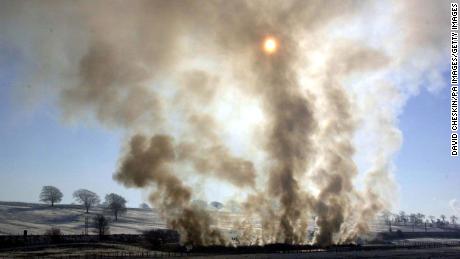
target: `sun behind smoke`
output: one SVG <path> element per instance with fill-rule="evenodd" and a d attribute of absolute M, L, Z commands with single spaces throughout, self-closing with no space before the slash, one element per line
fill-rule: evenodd
<path fill-rule="evenodd" d="M 278 45 L 278 43 L 276 39 L 272 37 L 269 37 L 264 40 L 263 47 L 264 51 L 268 54 L 272 54 L 277 51 Z"/>

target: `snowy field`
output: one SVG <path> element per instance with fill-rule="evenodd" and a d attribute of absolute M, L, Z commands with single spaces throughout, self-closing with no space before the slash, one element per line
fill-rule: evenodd
<path fill-rule="evenodd" d="M 91 225 L 92 217 L 96 214 L 103 213 L 102 208 L 92 208 L 87 215 L 82 207 L 75 205 L 55 205 L 55 208 L 48 205 L 28 203 L 12 202 L 0 202 L 0 234 L 5 235 L 11 235 L 22 234 L 26 229 L 30 235 L 42 234 L 48 229 L 52 227 L 57 227 L 65 234 L 83 234 L 85 223 L 85 217 L 89 217 L 89 221 Z M 147 209 L 129 208 L 126 214 L 122 215 L 117 222 L 113 222 L 110 227 L 111 234 L 138 234 L 145 230 L 157 228 L 165 228 L 165 225 L 154 210 Z"/>
<path fill-rule="evenodd" d="M 89 214 L 86 214 L 83 208 L 77 205 L 56 205 L 53 207 L 43 204 L 12 202 L 0 202 L 0 235 L 13 235 L 22 234 L 25 229 L 31 235 L 42 234 L 48 229 L 55 227 L 60 229 L 65 234 L 80 234 L 84 231 L 85 217 L 88 217 L 91 225 L 92 217 L 96 214 L 103 213 L 103 209 L 99 207 L 91 209 Z M 154 210 L 150 209 L 128 208 L 127 213 L 119 217 L 118 221 L 111 224 L 110 231 L 113 234 L 139 234 L 146 230 L 158 228 L 166 228 L 164 221 L 160 219 L 158 213 Z M 218 223 L 221 228 L 229 230 L 231 223 L 238 215 L 225 212 L 219 212 L 211 211 L 211 213 L 220 213 Z M 379 220 L 370 223 L 371 232 L 387 232 L 389 227 Z M 416 226 L 413 230 L 412 226 L 392 226 L 392 230 L 395 231 L 399 229 L 404 232 L 425 232 L 424 226 Z M 441 232 L 446 230 L 434 227 L 426 229 L 429 232 Z M 313 220 L 309 225 L 313 226 Z"/>

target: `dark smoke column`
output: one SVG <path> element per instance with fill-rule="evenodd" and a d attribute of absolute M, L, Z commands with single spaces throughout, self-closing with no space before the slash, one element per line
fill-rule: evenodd
<path fill-rule="evenodd" d="M 122 159 L 118 171 L 113 177 L 118 181 L 129 187 L 139 187 L 154 186 L 156 190 L 151 193 L 150 198 L 153 204 L 158 204 L 161 214 L 167 221 L 169 227 L 178 231 L 181 235 L 181 241 L 186 244 L 203 245 L 224 244 L 225 240 L 218 230 L 211 228 L 211 218 L 207 212 L 190 204 L 192 194 L 192 190 L 183 183 L 181 179 L 176 176 L 172 170 L 171 166 L 176 160 L 176 155 L 173 137 L 166 135 L 156 135 L 150 138 L 150 139 L 142 135 L 136 135 L 131 138 L 127 152 Z"/>
<path fill-rule="evenodd" d="M 301 225 L 306 226 L 306 222 L 302 222 L 302 215 L 307 210 L 304 198 L 299 188 L 298 178 L 305 172 L 310 151 L 310 137 L 315 127 L 312 111 L 308 100 L 300 90 L 294 65 L 297 48 L 289 37 L 280 37 L 282 45 L 278 51 L 270 55 L 260 54 L 254 67 L 259 77 L 257 87 L 262 96 L 264 108 L 269 119 L 269 128 L 267 137 L 266 148 L 268 155 L 273 161 L 268 182 L 268 193 L 280 203 L 280 218 L 277 226 L 276 241 L 290 243 L 302 242 L 305 238 L 306 233 L 297 227 Z"/>

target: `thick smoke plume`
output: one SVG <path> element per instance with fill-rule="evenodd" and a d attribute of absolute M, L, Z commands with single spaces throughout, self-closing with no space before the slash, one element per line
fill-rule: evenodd
<path fill-rule="evenodd" d="M 193 181 L 209 178 L 230 185 L 238 193 L 243 193 L 240 216 L 230 228 L 239 231 L 242 243 L 261 243 L 274 242 L 297 243 L 313 242 L 323 245 L 353 241 L 370 230 L 368 224 L 381 211 L 393 204 L 387 193 L 394 190 L 392 157 L 401 144 L 402 136 L 397 127 L 397 118 L 408 98 L 418 92 L 422 80 L 429 83 L 429 91 L 438 91 L 441 76 L 440 65 L 448 39 L 448 2 L 336 1 L 136 1 L 77 1 L 2 1 L 0 5 L 0 43 L 20 53 L 26 72 L 22 80 L 34 97 L 40 91 L 42 98 L 56 98 L 65 120 L 95 120 L 110 129 L 123 129 L 127 138 L 113 179 L 128 187 L 145 188 L 151 191 L 150 202 L 160 210 L 168 226 L 179 231 L 183 242 L 196 245 L 229 244 L 229 239 L 212 213 L 192 203 L 202 191 L 194 187 Z M 262 49 L 263 41 L 268 36 L 275 38 L 279 45 L 276 52 L 269 54 Z M 306 237 L 313 224 L 319 227 L 311 241 Z M 358 167 L 356 160 L 365 161 Z"/>
<path fill-rule="evenodd" d="M 176 158 L 172 137 L 164 135 L 155 135 L 150 140 L 143 136 L 139 135 L 132 136 L 129 146 L 129 153 L 125 156 L 115 177 L 119 181 L 128 186 L 145 187 L 155 184 L 156 190 L 151 195 L 151 199 L 155 204 L 159 204 L 162 215 L 168 219 L 168 224 L 182 233 L 182 237 L 185 242 L 191 242 L 196 245 L 215 244 L 222 244 L 224 240 L 220 233 L 216 230 L 211 228 L 211 218 L 203 211 L 198 208 L 193 208 L 190 203 L 192 195 L 192 190 L 184 185 L 182 181 L 172 172 L 171 164 L 175 162 Z"/>

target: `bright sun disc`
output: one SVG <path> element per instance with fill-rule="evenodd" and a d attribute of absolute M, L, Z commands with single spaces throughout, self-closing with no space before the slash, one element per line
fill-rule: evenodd
<path fill-rule="evenodd" d="M 266 38 L 264 42 L 264 49 L 267 54 L 271 54 L 275 52 L 277 49 L 277 41 L 273 38 Z"/>

